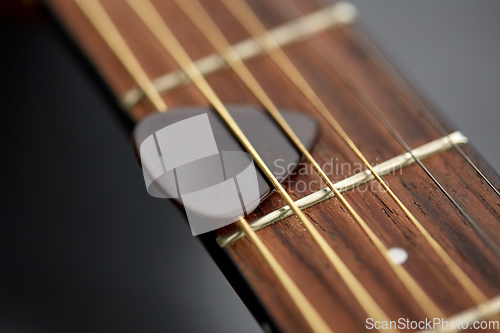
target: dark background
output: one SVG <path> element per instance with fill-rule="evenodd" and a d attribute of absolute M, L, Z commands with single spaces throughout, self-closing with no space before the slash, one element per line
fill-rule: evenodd
<path fill-rule="evenodd" d="M 4 20 L 0 27 L 0 131 L 2 146 L 0 220 L 0 332 L 256 332 L 258 326 L 196 238 L 192 237 L 179 212 L 165 200 L 153 199 L 147 195 L 139 168 L 131 149 L 129 136 L 88 74 L 53 30 L 42 21 L 34 25 Z M 499 140 L 500 65 L 500 3 L 494 0 L 468 1 L 353 0 L 361 11 L 361 22 L 400 67 L 457 125 L 496 169 L 500 171 Z"/>

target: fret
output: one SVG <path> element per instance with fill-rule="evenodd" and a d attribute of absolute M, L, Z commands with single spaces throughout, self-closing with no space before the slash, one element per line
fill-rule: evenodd
<path fill-rule="evenodd" d="M 457 131 L 447 136 L 433 141 L 413 150 L 413 154 L 419 159 L 423 159 L 427 158 L 451 148 L 455 145 L 463 145 L 467 144 L 468 140 L 461 132 Z M 374 166 L 374 170 L 381 176 L 386 175 L 404 167 L 414 164 L 416 162 L 408 152 L 400 155 Z M 256 231 L 282 220 L 294 214 L 287 205 L 250 222 L 252 229 Z M 354 175 L 336 183 L 333 185 L 342 193 L 343 193 L 374 180 L 374 177 L 369 170 Z M 320 203 L 334 197 L 333 192 L 327 187 L 306 196 L 296 201 L 300 209 L 304 210 Z M 219 246 L 224 247 L 244 236 L 241 231 L 234 231 L 227 234 L 217 236 L 217 242 Z"/>
<path fill-rule="evenodd" d="M 325 30 L 354 22 L 357 16 L 357 12 L 355 7 L 349 3 L 345 2 L 340 2 L 327 7 L 285 24 L 269 30 L 269 34 L 273 38 L 275 43 L 281 47 L 285 46 L 312 36 Z M 190 82 L 188 76 L 181 70 L 176 70 L 151 80 L 154 86 L 158 92 L 165 93 L 186 84 Z M 248 38 L 232 46 L 237 55 L 244 61 L 249 60 L 260 55 L 266 54 L 267 50 L 259 42 L 252 38 Z M 228 68 L 228 66 L 221 55 L 215 53 L 206 56 L 194 62 L 199 71 L 205 76 L 209 75 Z M 139 88 L 135 88 L 125 93 L 121 99 L 121 102 L 125 109 L 129 110 L 142 100 L 144 93 Z M 272 48 L 274 44 L 271 43 L 268 47 Z"/>

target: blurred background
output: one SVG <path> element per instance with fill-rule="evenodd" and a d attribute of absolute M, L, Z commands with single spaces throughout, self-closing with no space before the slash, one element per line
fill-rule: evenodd
<path fill-rule="evenodd" d="M 129 136 L 92 80 L 58 35 L 43 19 L 11 9 L 6 15 L 6 4 L 2 4 L 0 30 L 0 81 L 1 107 L 0 134 L 2 138 L 0 225 L 0 332 L 258 332 L 260 328 L 197 239 L 192 237 L 179 212 L 165 200 L 153 199 L 147 195 L 139 168 L 132 151 Z M 500 84 L 500 2 L 493 0 L 420 0 L 352 0 L 361 12 L 361 23 L 402 72 L 467 135 L 496 170 L 500 171 L 499 126 Z"/>

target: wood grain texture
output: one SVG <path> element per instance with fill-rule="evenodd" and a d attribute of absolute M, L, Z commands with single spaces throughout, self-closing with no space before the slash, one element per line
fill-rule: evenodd
<path fill-rule="evenodd" d="M 414 164 L 395 174 L 383 177 L 392 190 L 489 298 L 500 295 L 500 263 L 475 234 L 465 220 L 419 166 Z M 291 217 L 262 230 L 258 234 L 318 311 L 336 332 L 364 332 L 366 315 L 296 217 Z M 405 267 L 442 310 L 448 316 L 472 307 L 473 303 L 417 230 L 393 201 L 375 181 L 345 194 L 346 198 L 388 247 L 403 247 L 410 255 Z M 392 319 L 403 318 L 422 320 L 425 316 L 362 230 L 336 199 L 330 199 L 305 211 L 350 269 Z M 356 81 L 390 121 L 410 147 L 414 148 L 441 137 L 440 133 L 424 118 L 407 96 L 401 93 L 367 46 L 362 44 L 354 26 L 345 26 L 323 32 L 322 36 Z M 370 162 L 376 164 L 403 153 L 403 149 L 375 116 L 361 103 L 335 71 L 318 56 L 305 40 L 286 47 L 285 51 Z M 455 150 L 449 150 L 423 161 L 427 168 L 496 244 L 500 245 L 500 199 Z M 279 330 L 287 332 L 308 332 L 308 327 L 258 253 L 245 238 L 229 245 L 224 251 L 239 273 L 239 280 L 230 280 L 234 284 L 247 284 Z M 65 0 L 48 0 L 50 6 L 97 68 L 116 95 L 121 96 L 134 85 L 131 78 L 73 2 Z M 172 59 L 141 23 L 124 1 L 101 0 L 150 77 L 154 78 L 178 68 Z M 277 106 L 306 113 L 321 119 L 315 109 L 267 56 L 260 56 L 248 62 L 248 66 Z M 321 134 L 312 154 L 321 165 L 331 162 L 346 167 L 329 175 L 332 180 L 338 181 L 363 169 L 358 158 L 326 122 L 320 120 Z M 171 0 L 154 0 L 155 4 L 194 60 L 215 52 L 209 44 Z M 259 104 L 253 95 L 229 69 L 208 77 L 208 81 L 225 103 Z M 203 4 L 232 43 L 248 38 L 248 34 L 217 0 L 202 0 Z M 296 199 L 320 189 L 319 177 L 303 165 L 285 186 Z M 168 105 L 207 105 L 207 101 L 192 84 L 163 95 Z M 250 4 L 269 29 L 285 22 L 269 0 L 251 0 Z M 284 205 L 281 198 L 275 192 L 246 218 L 251 221 Z M 464 147 L 465 151 L 496 187 L 500 185 L 499 180 L 470 147 Z M 137 121 L 154 110 L 149 102 L 143 102 L 131 111 L 131 116 Z M 305 13 L 318 9 L 308 0 L 295 1 Z M 288 0 L 272 0 L 279 6 L 286 6 Z M 216 231 L 221 235 L 235 226 Z M 303 191 L 303 182 L 313 185 Z M 206 237 L 215 238 L 216 232 Z M 453 129 L 445 123 L 447 131 Z"/>

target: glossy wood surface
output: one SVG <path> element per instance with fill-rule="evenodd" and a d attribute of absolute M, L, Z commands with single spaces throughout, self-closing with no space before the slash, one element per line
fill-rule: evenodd
<path fill-rule="evenodd" d="M 476 235 L 461 215 L 419 166 L 415 164 L 383 178 L 406 206 L 489 298 L 500 295 L 500 263 Z M 366 315 L 296 217 L 290 217 L 262 230 L 258 234 L 318 311 L 336 332 L 365 332 Z M 414 226 L 378 183 L 373 181 L 366 186 L 346 192 L 345 197 L 388 247 L 403 247 L 410 255 L 405 267 L 448 317 L 475 305 Z M 400 318 L 422 320 L 425 315 L 361 229 L 337 199 L 330 199 L 305 211 L 349 268 L 393 320 Z M 397 87 L 359 35 L 355 26 L 346 25 L 323 32 L 322 36 L 355 80 L 389 120 L 410 147 L 415 148 L 442 136 Z M 316 54 L 307 41 L 301 41 L 285 47 L 285 51 L 369 161 L 375 165 L 406 151 L 352 92 L 335 71 Z M 332 161 L 343 167 L 340 172 L 329 173 L 329 178 L 337 181 L 365 169 L 358 158 L 320 116 L 307 100 L 267 56 L 260 56 L 246 63 L 277 106 L 309 114 L 320 120 L 321 133 L 312 153 L 321 166 Z M 424 160 L 426 167 L 496 244 L 500 246 L 500 199 L 454 149 Z M 237 269 L 240 279 L 230 279 L 233 284 L 247 284 L 278 329 L 287 332 L 307 332 L 309 328 L 259 254 L 245 238 L 228 245 L 224 252 Z M 76 5 L 69 0 L 51 0 L 47 2 L 118 97 L 136 85 Z M 179 68 L 149 32 L 124 1 L 101 0 L 151 79 Z M 154 0 L 155 4 L 193 59 L 198 59 L 215 51 L 172 0 Z M 231 70 L 224 70 L 207 78 L 223 102 L 258 105 L 257 100 Z M 250 37 L 218 0 L 202 0 L 203 4 L 232 44 Z M 297 199 L 321 188 L 319 178 L 305 165 L 286 184 L 288 192 Z M 269 29 L 285 22 L 277 9 L 293 0 L 252 0 L 248 2 Z M 168 105 L 207 105 L 206 98 L 190 84 L 162 95 Z M 274 193 L 246 218 L 252 220 L 285 205 L 278 194 Z M 469 146 L 463 150 L 498 188 L 500 181 Z M 130 112 L 136 122 L 154 110 L 149 102 L 142 102 Z M 305 14 L 318 9 L 311 1 L 295 0 Z M 216 231 L 222 235 L 235 226 Z M 313 185 L 303 190 L 303 182 Z M 216 238 L 213 233 L 206 237 Z"/>

